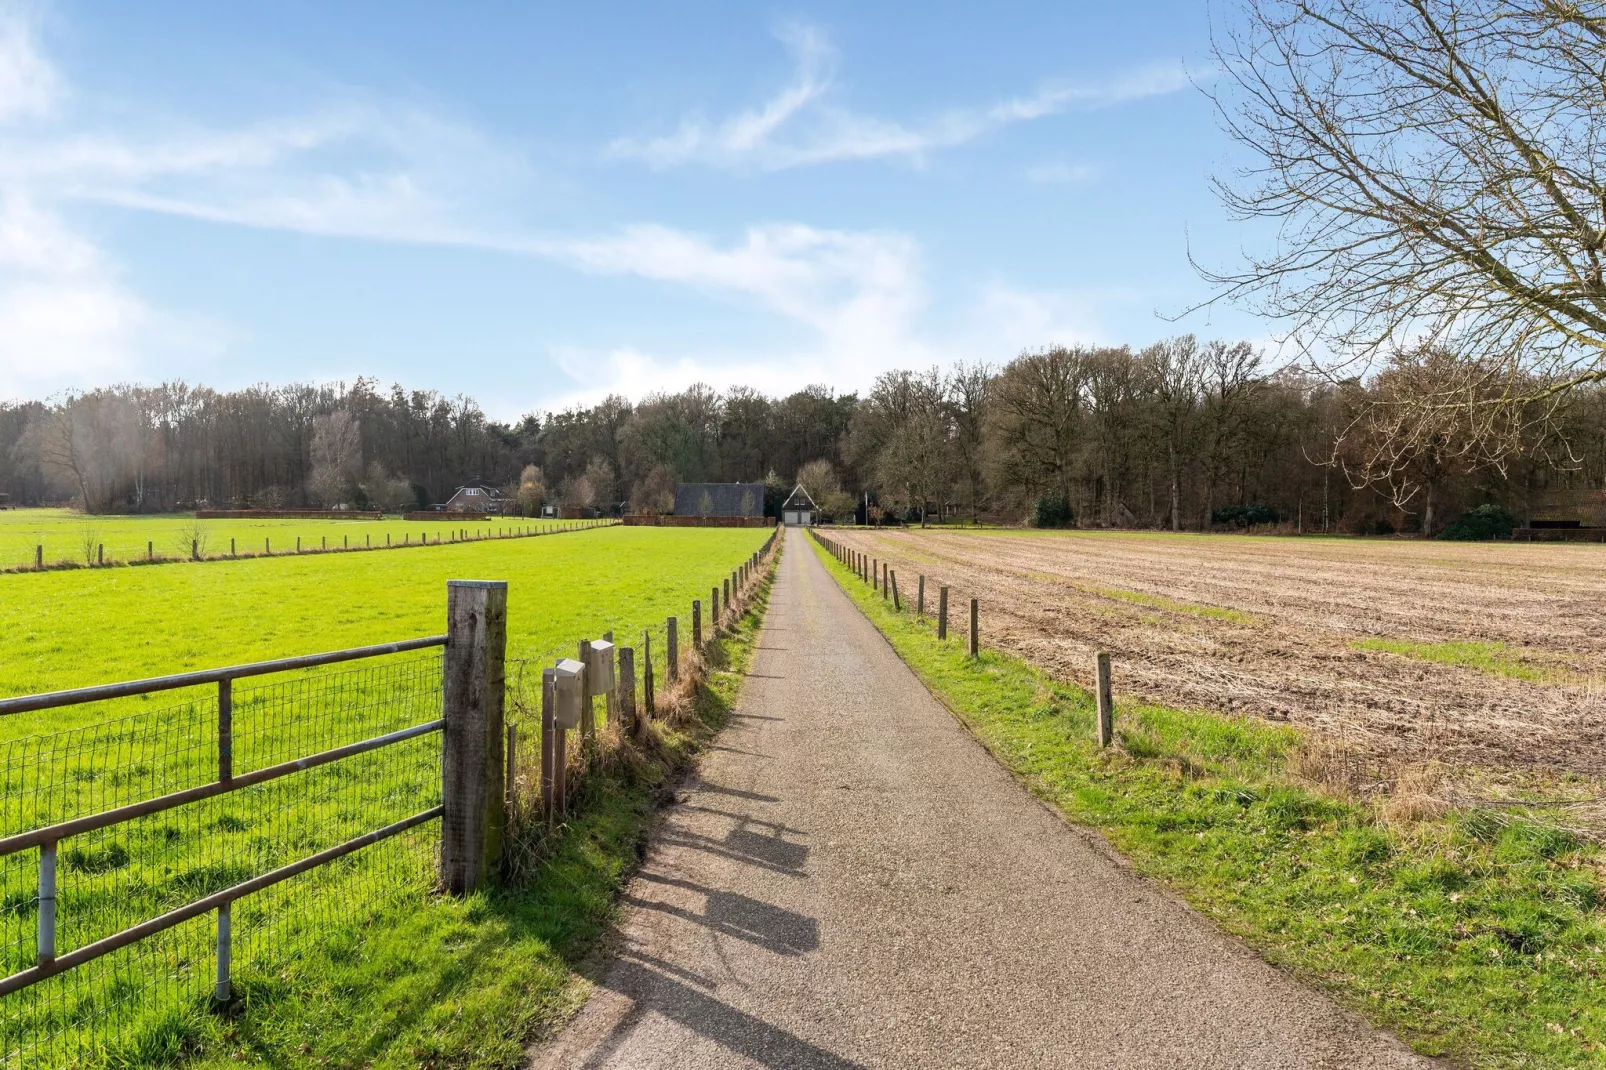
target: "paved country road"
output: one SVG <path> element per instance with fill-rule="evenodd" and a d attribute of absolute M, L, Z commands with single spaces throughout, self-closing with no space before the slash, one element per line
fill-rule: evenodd
<path fill-rule="evenodd" d="M 792 530 L 752 669 L 732 720 L 654 836 L 647 859 L 627 889 L 620 932 L 588 1003 L 565 1032 L 533 1055 L 533 1067 L 681 1068 L 1026 1067 L 1122 1068 L 1423 1067 L 1434 1065 L 1266 965 L 1165 892 L 1126 870 L 1096 835 L 1069 826 L 1024 791 L 937 703 L 830 578 L 800 531 Z"/>

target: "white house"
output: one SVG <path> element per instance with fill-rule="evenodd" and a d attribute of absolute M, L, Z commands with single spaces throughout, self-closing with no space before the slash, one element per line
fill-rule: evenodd
<path fill-rule="evenodd" d="M 783 504 L 781 510 L 782 522 L 788 526 L 811 526 L 818 520 L 818 507 L 801 484 L 798 484 Z"/>

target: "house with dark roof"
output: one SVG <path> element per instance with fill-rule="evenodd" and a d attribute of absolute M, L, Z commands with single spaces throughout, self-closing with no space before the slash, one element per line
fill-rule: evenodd
<path fill-rule="evenodd" d="M 803 486 L 798 484 L 782 505 L 780 511 L 783 523 L 788 526 L 812 526 L 818 518 L 819 511 L 816 504 Z"/>
<path fill-rule="evenodd" d="M 499 514 L 506 512 L 508 503 L 503 497 L 499 489 L 486 483 L 474 483 L 460 487 L 444 505 L 442 511 L 453 513 L 469 513 L 473 512 Z"/>
<path fill-rule="evenodd" d="M 731 517 L 762 517 L 764 513 L 764 485 L 760 483 L 677 483 L 674 502 L 674 516 Z"/>

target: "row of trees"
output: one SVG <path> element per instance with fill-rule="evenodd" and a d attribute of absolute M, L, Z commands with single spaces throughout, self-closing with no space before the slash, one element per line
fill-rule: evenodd
<path fill-rule="evenodd" d="M 668 511 L 676 481 L 768 481 L 770 510 L 800 480 L 826 512 L 845 518 L 868 502 L 870 518 L 1035 517 L 1039 522 L 1182 529 L 1276 521 L 1309 530 L 1436 530 L 1461 509 L 1494 502 L 1523 517 L 1540 491 L 1553 486 L 1601 487 L 1606 480 L 1606 393 L 1590 387 L 1567 392 L 1500 467 L 1467 446 L 1480 429 L 1410 415 L 1463 365 L 1438 349 L 1395 356 L 1390 368 L 1365 383 L 1264 366 L 1262 355 L 1247 343 L 1208 342 L 1181 335 L 1141 349 L 1060 347 L 1028 352 L 997 368 L 981 364 L 883 374 L 863 398 L 817 386 L 780 399 L 739 387 L 722 394 L 702 385 L 633 402 L 615 395 L 595 406 L 497 424 L 468 397 L 379 389 L 367 379 L 348 387 L 298 385 L 222 392 L 180 384 L 106 388 L 55 400 L 0 406 L 0 486 L 15 502 L 74 501 L 89 511 L 158 511 L 196 505 L 421 507 L 474 480 L 501 485 L 529 513 L 548 500 L 603 510 Z"/>

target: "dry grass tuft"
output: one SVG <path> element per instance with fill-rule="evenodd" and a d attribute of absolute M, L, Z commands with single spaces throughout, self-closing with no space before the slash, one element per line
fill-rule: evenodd
<path fill-rule="evenodd" d="M 1396 778 L 1391 792 L 1382 803 L 1381 812 L 1386 823 L 1396 826 L 1407 826 L 1440 819 L 1446 815 L 1450 809 L 1448 769 L 1439 762 L 1428 761 L 1407 765 Z"/>

